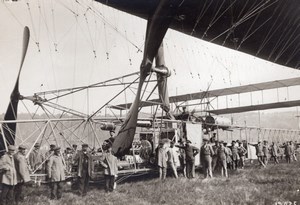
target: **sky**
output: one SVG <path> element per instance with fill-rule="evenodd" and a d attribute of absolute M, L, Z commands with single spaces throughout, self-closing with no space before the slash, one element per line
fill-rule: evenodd
<path fill-rule="evenodd" d="M 19 67 L 21 57 L 23 28 L 27 25 L 30 29 L 31 35 L 28 51 L 21 74 L 20 83 L 20 93 L 25 96 L 30 96 L 37 92 L 82 86 L 104 81 L 139 71 L 139 67 L 142 60 L 146 26 L 146 21 L 89 0 L 78 0 L 79 4 L 72 0 L 20 0 L 16 2 L 1 1 L 0 6 L 0 91 L 1 95 L 0 102 L 0 113 L 4 113 L 8 104 L 10 94 L 15 82 Z M 231 50 L 169 29 L 164 40 L 164 46 L 166 66 L 173 72 L 168 81 L 168 88 L 170 95 L 184 94 L 212 89 L 216 89 L 276 80 L 296 77 L 300 77 L 300 71 L 279 65 L 242 53 Z M 62 98 L 55 102 L 82 112 L 91 114 L 116 95 L 124 86 L 110 87 L 86 90 L 77 94 Z M 130 102 L 134 99 L 135 87 L 134 86 L 109 103 L 116 104 Z M 32 113 L 36 109 L 30 101 L 19 104 L 19 112 L 27 112 L 27 107 Z M 295 100 L 300 98 L 299 87 L 290 88 L 288 95 Z M 276 90 L 265 94 L 265 100 L 276 100 Z M 287 95 L 286 89 L 280 89 L 280 97 L 283 101 Z M 119 80 L 125 82 L 132 82 L 137 76 L 133 76 Z M 260 94 L 254 94 L 254 101 L 258 103 L 262 100 Z M 236 104 L 236 97 L 232 96 L 229 102 L 232 106 Z M 150 84 L 147 89 L 148 94 L 154 84 Z M 249 99 L 245 98 L 240 100 L 249 104 Z M 153 98 L 157 98 L 157 94 L 153 94 Z"/>

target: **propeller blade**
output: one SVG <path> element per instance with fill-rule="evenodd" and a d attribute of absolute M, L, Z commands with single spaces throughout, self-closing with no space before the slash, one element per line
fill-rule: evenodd
<path fill-rule="evenodd" d="M 17 119 L 17 115 L 18 103 L 20 98 L 19 87 L 19 81 L 20 75 L 22 68 L 26 55 L 28 47 L 30 35 L 30 32 L 28 27 L 24 27 L 23 38 L 23 46 L 21 60 L 20 66 L 18 74 L 15 85 L 10 97 L 10 101 L 6 112 L 4 118 L 4 120 L 15 120 Z M 8 144 L 15 144 L 16 123 L 4 123 L 3 126 L 3 133 Z M 0 137 L 0 148 L 1 150 L 5 149 L 4 143 L 3 141 L 4 137 Z"/>
<path fill-rule="evenodd" d="M 140 67 L 140 79 L 137 92 L 136 97 L 125 120 L 120 129 L 118 134 L 115 138 L 115 140 L 112 146 L 112 152 L 117 156 L 122 156 L 128 153 L 132 145 L 136 129 L 138 114 L 138 110 L 140 103 L 140 98 L 142 87 L 147 76 L 151 70 L 153 61 L 156 55 L 166 33 L 173 18 L 175 17 L 177 9 L 182 1 L 183 0 L 161 0 L 153 15 L 149 18 L 147 26 L 145 46 L 144 51 L 144 55 L 142 63 Z"/>

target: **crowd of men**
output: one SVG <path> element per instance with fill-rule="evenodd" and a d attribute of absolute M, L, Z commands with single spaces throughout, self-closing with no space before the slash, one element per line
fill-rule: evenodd
<path fill-rule="evenodd" d="M 73 148 L 68 148 L 61 154 L 61 148 L 51 144 L 48 152 L 42 153 L 40 149 L 40 144 L 36 143 L 27 160 L 26 153 L 27 148 L 23 145 L 18 146 L 18 152 L 16 153 L 16 147 L 12 145 L 8 145 L 8 150 L 0 159 L 0 175 L 2 190 L 0 197 L 0 205 L 13 204 L 17 204 L 24 199 L 23 187 L 31 182 L 30 174 L 41 174 L 46 173 L 46 181 L 48 182 L 50 190 L 50 199 L 61 199 L 63 192 L 63 185 L 66 180 L 66 175 L 68 175 L 76 169 L 76 173 L 77 179 L 75 185 L 77 194 L 84 197 L 87 193 L 92 170 L 92 156 L 91 151 L 88 150 L 88 144 L 82 144 L 82 149 L 77 151 L 77 145 L 73 145 Z M 107 192 L 111 192 L 116 188 L 115 184 L 115 180 L 118 172 L 117 159 L 111 152 L 111 143 L 106 143 L 100 159 L 99 164 L 104 168 L 105 184 L 105 188 Z"/>
<path fill-rule="evenodd" d="M 16 203 L 17 204 L 24 199 L 23 187 L 31 181 L 30 174 L 41 174 L 46 173 L 46 181 L 49 182 L 50 194 L 50 199 L 61 199 L 63 192 L 63 185 L 67 176 L 76 171 L 77 182 L 75 187 L 78 195 L 83 196 L 87 194 L 90 179 L 92 175 L 92 170 L 93 150 L 89 150 L 88 144 L 81 144 L 81 150 L 77 150 L 77 145 L 73 145 L 72 148 L 67 147 L 62 154 L 61 148 L 51 144 L 47 153 L 42 153 L 40 149 L 40 144 L 36 143 L 28 158 L 26 158 L 26 152 L 27 148 L 23 145 L 20 145 L 16 153 L 16 147 L 12 145 L 8 146 L 8 150 L 0 159 L 0 176 L 2 187 L 2 191 L 0 197 L 0 203 L 4 205 Z M 169 169 L 174 178 L 178 178 L 177 164 L 180 164 L 183 176 L 190 179 L 195 177 L 195 166 L 196 156 L 200 157 L 200 162 L 202 166 L 205 178 L 212 178 L 216 172 L 220 172 L 222 177 L 228 177 L 228 169 L 244 169 L 247 152 L 246 146 L 254 146 L 259 164 L 263 167 L 267 166 L 269 160 L 273 160 L 275 164 L 279 164 L 279 159 L 285 157 L 287 164 L 297 160 L 296 150 L 300 143 L 289 141 L 279 145 L 273 142 L 270 146 L 267 141 L 251 144 L 244 141 L 232 141 L 230 145 L 222 141 L 217 141 L 211 142 L 209 138 L 204 138 L 200 149 L 192 145 L 191 141 L 183 138 L 176 142 L 168 140 L 160 140 L 158 147 L 155 150 L 160 179 L 165 180 Z M 112 137 L 104 142 L 101 151 L 101 157 L 98 164 L 104 168 L 105 188 L 107 192 L 113 191 L 116 187 L 116 177 L 118 173 L 118 159 L 111 153 L 111 147 L 114 139 Z M 152 152 L 147 149 L 143 154 L 149 156 Z M 151 147 L 149 143 L 144 142 L 147 148 Z"/>
<path fill-rule="evenodd" d="M 259 142 L 256 144 L 247 143 L 246 141 L 233 141 L 229 146 L 227 142 L 214 140 L 213 144 L 208 138 L 204 138 L 201 148 L 199 149 L 191 144 L 191 141 L 183 138 L 178 141 L 179 145 L 173 145 L 176 143 L 172 141 L 170 142 L 161 140 L 157 149 L 156 148 L 157 163 L 160 179 L 164 180 L 166 178 L 167 170 L 170 170 L 175 179 L 179 177 L 177 172 L 175 159 L 177 154 L 178 155 L 183 176 L 189 178 L 195 178 L 195 157 L 200 153 L 200 160 L 205 178 L 212 178 L 215 172 L 220 172 L 222 177 L 228 177 L 228 169 L 235 170 L 240 169 L 244 169 L 245 165 L 245 160 L 247 153 L 247 146 L 254 146 L 256 151 L 256 155 L 260 166 L 265 167 L 267 166 L 269 160 L 274 161 L 275 165 L 279 163 L 279 158 L 283 159 L 284 155 L 287 163 L 291 163 L 291 161 L 297 161 L 296 151 L 300 143 L 289 141 L 279 145 L 273 142 L 269 145 L 267 141 Z M 177 153 L 174 149 L 174 147 L 179 147 L 179 152 Z"/>

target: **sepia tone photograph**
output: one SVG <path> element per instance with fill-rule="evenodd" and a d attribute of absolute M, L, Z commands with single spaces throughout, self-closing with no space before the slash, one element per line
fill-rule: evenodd
<path fill-rule="evenodd" d="M 186 205 L 300 205 L 300 17 L 300 0 L 0 0 L 0 205 Z"/>

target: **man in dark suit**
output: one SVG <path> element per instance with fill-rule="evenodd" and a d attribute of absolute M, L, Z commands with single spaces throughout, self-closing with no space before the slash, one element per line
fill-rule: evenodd
<path fill-rule="evenodd" d="M 74 160 L 74 164 L 78 167 L 77 172 L 79 186 L 80 192 L 79 194 L 84 197 L 87 193 L 89 182 L 91 174 L 92 166 L 92 157 L 90 153 L 88 151 L 88 145 L 86 144 L 82 144 L 82 150 L 78 151 L 76 155 Z"/>

